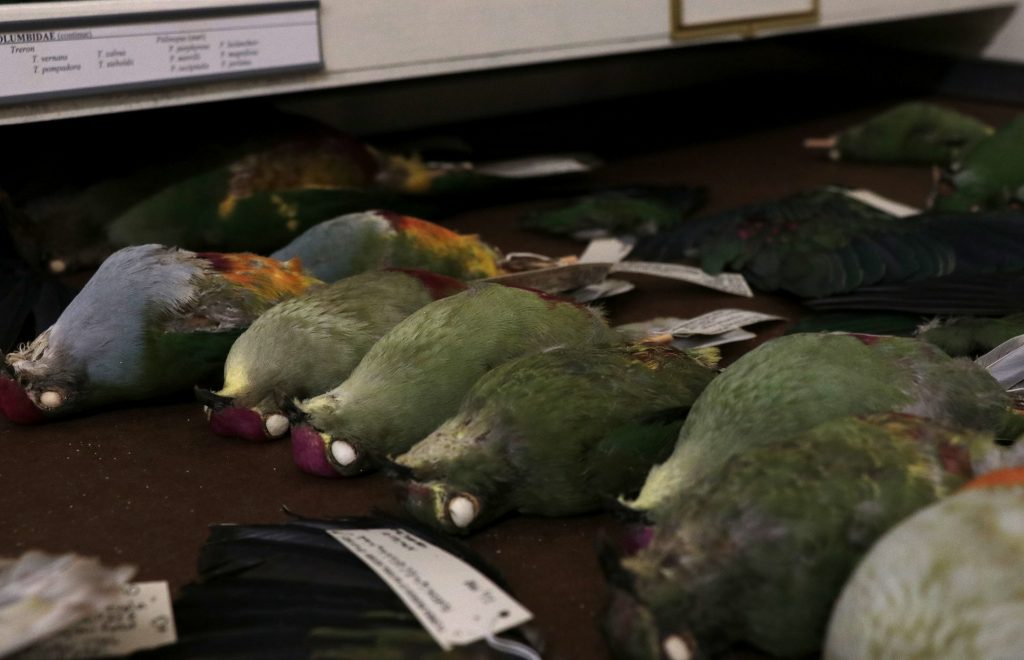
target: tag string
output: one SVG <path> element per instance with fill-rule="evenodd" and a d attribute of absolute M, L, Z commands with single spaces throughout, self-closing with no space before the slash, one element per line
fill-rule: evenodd
<path fill-rule="evenodd" d="M 493 631 L 496 621 L 505 613 L 499 612 L 492 620 L 489 626 L 489 630 L 484 639 L 488 646 L 495 650 L 523 660 L 542 660 L 541 656 L 531 647 L 526 644 L 505 638 L 500 638 L 494 635 Z"/>

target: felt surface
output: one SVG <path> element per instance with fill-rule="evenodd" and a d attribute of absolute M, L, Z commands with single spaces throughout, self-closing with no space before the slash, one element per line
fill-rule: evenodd
<path fill-rule="evenodd" d="M 284 506 L 303 515 L 323 517 L 365 514 L 377 509 L 397 510 L 392 485 L 381 475 L 336 481 L 304 475 L 294 467 L 287 442 L 253 443 L 214 436 L 197 402 L 183 400 L 107 411 L 33 427 L 19 427 L 0 419 L 0 556 L 16 555 L 31 548 L 100 556 L 105 563 L 135 563 L 141 580 L 168 580 L 175 589 L 194 577 L 197 552 L 211 523 L 282 521 Z M 905 203 L 923 205 L 932 184 L 928 169 L 831 162 L 800 147 L 804 137 L 827 135 L 885 105 L 747 131 L 740 125 L 731 137 L 673 143 L 612 157 L 595 178 L 609 184 L 704 184 L 711 188 L 709 211 L 776 197 L 826 183 L 865 187 Z M 598 627 L 605 591 L 595 551 L 601 533 L 614 533 L 620 522 L 610 513 L 568 519 L 510 518 L 470 538 L 468 542 L 504 574 L 517 596 L 533 613 L 550 650 L 545 657 L 602 659 L 608 655 Z M 603 303 L 613 323 L 621 323 L 668 315 L 688 317 L 725 306 L 772 312 L 794 318 L 801 312 L 797 302 L 770 295 L 744 299 L 676 282 L 628 275 L 638 283 L 638 290 Z M 457 230 L 478 233 L 505 251 L 524 250 L 552 254 L 578 253 L 581 246 L 571 241 L 524 233 L 515 227 L 519 213 L 547 202 L 531 202 L 464 213 L 446 223 Z M 785 323 L 754 325 L 759 339 L 725 347 L 727 361 L 785 330 Z M 959 103 L 955 106 L 1000 124 L 1016 114 L 1012 108 Z"/>

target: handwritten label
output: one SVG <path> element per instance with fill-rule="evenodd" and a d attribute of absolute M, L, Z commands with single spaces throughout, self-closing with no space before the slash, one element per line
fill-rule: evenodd
<path fill-rule="evenodd" d="M 843 191 L 847 196 L 895 217 L 901 218 L 920 214 L 921 210 L 895 201 L 868 190 L 864 189 L 856 189 Z"/>
<path fill-rule="evenodd" d="M 626 258 L 635 245 L 635 238 L 629 237 L 610 237 L 608 238 L 598 238 L 591 240 L 582 254 L 578 257 L 578 263 L 617 263 Z"/>
<path fill-rule="evenodd" d="M 752 292 L 744 277 L 737 273 L 724 273 L 717 275 L 711 275 L 699 268 L 677 264 L 637 261 L 626 261 L 612 265 L 611 272 L 641 274 L 679 280 L 731 294 L 746 297 L 754 297 Z"/>
<path fill-rule="evenodd" d="M 468 644 L 532 620 L 532 614 L 476 569 L 454 556 L 412 534 L 399 529 L 366 529 L 362 530 L 328 530 L 330 534 L 369 566 L 402 600 L 443 649 L 450 650 L 455 646 Z"/>
<path fill-rule="evenodd" d="M 136 651 L 172 643 L 177 640 L 169 589 L 166 581 L 127 584 L 123 589 L 123 594 L 97 614 L 90 616 L 19 654 L 16 660 L 62 660 L 66 659 L 125 656 Z"/>
<path fill-rule="evenodd" d="M 683 321 L 670 330 L 671 334 L 678 336 L 705 335 L 716 335 L 757 323 L 775 320 L 785 320 L 780 316 L 752 311 L 736 309 L 719 309 L 688 320 Z"/>
<path fill-rule="evenodd" d="M 0 27 L 0 76 L 4 83 L 0 91 L 0 102 L 10 102 L 159 83 L 172 84 L 198 78 L 260 74 L 275 70 L 312 70 L 321 67 L 318 9 L 307 2 L 296 2 L 305 7 L 286 6 L 255 12 L 250 8 L 240 8 L 237 15 L 209 17 L 182 18 L 180 12 L 140 22 L 104 24 L 103 16 L 70 29 L 60 18 L 52 22 L 56 27 L 27 31 L 5 32 Z"/>

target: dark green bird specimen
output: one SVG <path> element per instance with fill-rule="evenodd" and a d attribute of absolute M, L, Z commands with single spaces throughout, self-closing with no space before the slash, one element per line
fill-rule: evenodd
<path fill-rule="evenodd" d="M 484 375 L 466 395 L 457 414 L 395 461 L 411 477 L 403 499 L 407 510 L 420 521 L 451 533 L 469 532 L 509 512 L 562 517 L 591 510 L 619 495 L 637 491 L 651 466 L 668 457 L 688 408 L 715 375 L 701 356 L 666 347 L 639 346 L 608 349 L 565 348 L 515 359 Z"/>
<path fill-rule="evenodd" d="M 511 359 L 557 347 L 610 346 L 624 342 L 596 312 L 575 303 L 534 291 L 487 283 L 471 285 L 470 290 L 426 305 L 401 322 L 375 343 L 347 380 L 329 392 L 299 403 L 307 423 L 292 428 L 293 453 L 300 464 L 312 464 L 316 455 L 325 455 L 341 476 L 353 476 L 378 466 L 387 457 L 402 454 L 457 412 L 464 394 L 486 373 Z"/>
<path fill-rule="evenodd" d="M 1003 343 L 1013 338 L 1024 334 L 1024 313 L 1018 313 L 999 318 L 989 318 L 971 317 L 951 318 L 922 328 L 917 336 L 922 339 L 939 347 L 951 356 L 975 357 L 988 352 Z"/>
<path fill-rule="evenodd" d="M 628 592 L 614 598 L 606 625 L 618 657 L 644 659 L 713 656 L 738 642 L 744 642 L 775 657 L 806 657 L 822 646 L 829 613 L 848 576 L 876 539 L 905 517 L 947 495 L 973 475 L 972 462 L 985 467 L 1021 458 L 1012 450 L 994 442 L 991 434 L 962 432 L 919 417 L 896 413 L 861 417 L 840 417 L 800 432 L 784 441 L 750 447 L 724 462 L 714 477 L 694 486 L 659 523 L 645 548 L 620 562 Z"/>
<path fill-rule="evenodd" d="M 228 524 L 211 526 L 209 536 L 200 553 L 197 579 L 183 587 L 174 602 L 177 642 L 135 654 L 140 659 L 275 660 L 287 659 L 388 660 L 502 660 L 511 657 L 481 641 L 444 651 L 396 594 L 370 567 L 328 534 L 326 530 L 388 529 L 403 536 L 414 536 L 457 557 L 505 588 L 500 576 L 456 540 L 387 519 L 357 518 L 325 521 L 301 520 L 283 524 Z M 537 642 L 536 630 L 526 625 L 501 634 L 500 641 L 516 647 L 522 657 L 539 657 L 533 647 Z"/>
<path fill-rule="evenodd" d="M 810 300 L 816 309 L 856 309 L 905 311 L 919 314 L 996 315 L 1024 309 L 1024 212 L 1009 210 L 975 214 L 922 214 L 899 219 L 845 195 L 840 188 L 824 188 L 794 195 L 779 201 L 753 205 L 684 223 L 673 231 L 639 241 L 629 258 L 666 262 L 696 257 L 703 269 L 713 275 L 726 270 L 741 271 L 753 286 L 764 291 L 785 291 Z"/>
<path fill-rule="evenodd" d="M 1024 312 L 1001 317 L 934 317 L 894 312 L 877 312 L 837 311 L 817 313 L 805 316 L 790 329 L 788 333 L 801 333 L 826 331 L 865 334 L 877 334 L 915 337 L 936 345 L 949 355 L 955 357 L 976 357 L 989 351 L 1011 338 L 1024 334 Z"/>
<path fill-rule="evenodd" d="M 521 218 L 523 228 L 559 235 L 568 235 L 581 241 L 616 235 L 647 236 L 673 228 L 706 203 L 707 193 L 706 188 L 670 187 L 646 187 L 604 191 L 575 199 L 562 206 L 530 213 Z"/>
<path fill-rule="evenodd" d="M 500 167 L 474 167 L 464 163 L 425 163 L 420 157 L 386 153 L 344 134 L 333 133 L 309 138 L 281 141 L 271 147 L 248 153 L 218 168 L 206 170 L 165 187 L 124 211 L 108 228 L 109 239 L 117 245 L 157 242 L 200 249 L 238 249 L 266 253 L 283 245 L 313 225 L 344 214 L 382 208 L 415 215 L 441 214 L 447 203 L 470 193 L 504 185 L 511 178 L 498 174 Z M 532 180 L 529 176 L 515 180 L 517 186 Z M 591 167 L 581 160 L 574 161 L 582 170 Z"/>
<path fill-rule="evenodd" d="M 935 346 L 916 339 L 865 335 L 799 334 L 771 340 L 743 356 L 712 382 L 695 403 L 682 428 L 672 457 L 652 470 L 632 507 L 643 512 L 656 523 L 668 518 L 694 487 L 714 475 L 729 458 L 759 446 L 775 446 L 830 420 L 848 416 L 898 412 L 914 414 L 956 427 L 986 432 L 1010 442 L 1024 432 L 1024 417 L 1013 414 L 1011 398 L 989 373 L 969 360 L 951 358 Z"/>
<path fill-rule="evenodd" d="M 830 138 L 806 140 L 805 147 L 828 149 L 831 159 L 885 163 L 920 165 L 948 165 L 966 150 L 993 133 L 993 129 L 979 120 L 948 108 L 921 102 L 910 102 L 896 106 L 857 125 L 848 128 Z"/>
<path fill-rule="evenodd" d="M 938 211 L 972 211 L 1004 208 L 1011 206 L 1019 208 L 1022 201 L 1022 188 L 1024 184 L 1024 116 L 1023 114 L 966 152 L 944 173 L 938 181 L 932 208 Z"/>

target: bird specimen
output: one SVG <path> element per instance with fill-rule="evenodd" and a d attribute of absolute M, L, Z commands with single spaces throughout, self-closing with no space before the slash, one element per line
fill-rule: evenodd
<path fill-rule="evenodd" d="M 427 303 L 466 289 L 462 281 L 422 271 L 371 271 L 340 280 L 278 304 L 257 318 L 233 344 L 224 364 L 224 386 L 217 392 L 200 391 L 199 398 L 209 406 L 211 428 L 218 434 L 255 441 L 282 437 L 289 431 L 287 408 L 293 399 L 305 399 L 325 392 L 345 380 L 374 342 L 399 322 Z"/>
<path fill-rule="evenodd" d="M 291 438 L 296 463 L 308 471 L 323 475 L 331 465 L 340 475 L 353 476 L 379 466 L 387 458 L 404 452 L 456 412 L 463 396 L 482 375 L 510 359 L 561 346 L 609 346 L 623 341 L 593 310 L 562 299 L 533 291 L 489 283 L 472 285 L 467 291 L 428 304 L 399 323 L 372 346 L 348 379 L 329 392 L 298 403 L 304 422 L 292 427 Z"/>
<path fill-rule="evenodd" d="M 641 345 L 608 349 L 561 348 L 512 360 L 485 374 L 467 393 L 457 413 L 395 461 L 399 473 L 409 479 L 404 495 L 405 508 L 420 521 L 448 532 L 461 533 L 476 529 L 510 511 L 549 516 L 561 516 L 590 511 L 624 493 L 635 492 L 653 464 L 667 458 L 689 406 L 715 375 L 703 355 Z"/>

